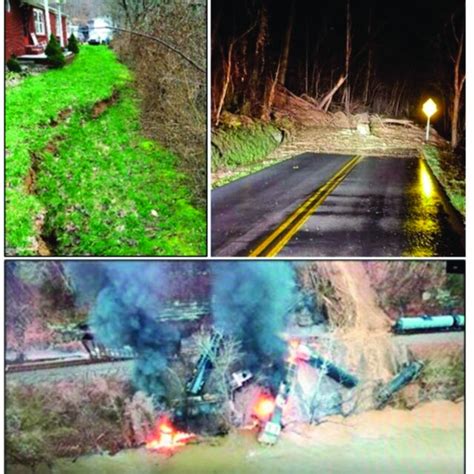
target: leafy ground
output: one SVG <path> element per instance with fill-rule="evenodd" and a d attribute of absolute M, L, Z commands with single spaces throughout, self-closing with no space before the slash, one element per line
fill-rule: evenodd
<path fill-rule="evenodd" d="M 465 217 L 465 164 L 464 160 L 453 152 L 448 150 L 444 150 L 438 147 L 431 145 L 427 145 L 423 147 L 423 154 L 433 172 L 442 185 L 452 205 Z"/>
<path fill-rule="evenodd" d="M 6 232 L 7 252 L 12 255 L 56 254 L 61 255 L 201 255 L 205 253 L 205 214 L 189 204 L 191 194 L 183 183 L 184 178 L 176 169 L 176 158 L 154 142 L 144 139 L 139 127 L 139 106 L 132 87 L 132 78 L 127 68 L 118 62 L 113 52 L 104 47 L 84 46 L 74 62 L 63 70 L 52 70 L 38 76 L 29 77 L 6 93 Z"/>

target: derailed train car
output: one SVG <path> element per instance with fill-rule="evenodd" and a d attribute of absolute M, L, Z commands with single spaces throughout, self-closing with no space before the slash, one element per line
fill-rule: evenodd
<path fill-rule="evenodd" d="M 423 315 L 425 316 L 413 317 L 401 317 L 397 320 L 392 329 L 395 334 L 405 334 L 429 332 L 454 331 L 463 331 L 465 326 L 465 315 L 443 315 L 435 316 Z"/>

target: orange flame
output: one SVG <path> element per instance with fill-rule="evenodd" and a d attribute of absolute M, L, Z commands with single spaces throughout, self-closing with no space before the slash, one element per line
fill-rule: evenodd
<path fill-rule="evenodd" d="M 297 349 L 299 345 L 299 341 L 297 339 L 294 339 L 290 340 L 289 344 L 292 349 Z"/>
<path fill-rule="evenodd" d="M 166 418 L 162 418 L 157 424 L 154 435 L 152 437 L 146 444 L 146 448 L 153 450 L 171 450 L 184 445 L 196 436 L 192 433 L 182 432 L 175 429 L 171 422 Z"/>
<path fill-rule="evenodd" d="M 293 339 L 289 341 L 289 354 L 287 359 L 287 363 L 291 364 L 295 364 L 297 362 L 298 356 L 298 349 L 300 344 L 298 340 L 294 339 Z"/>
<path fill-rule="evenodd" d="M 254 408 L 254 412 L 256 416 L 260 419 L 265 419 L 269 418 L 272 414 L 274 410 L 275 406 L 275 402 L 272 396 L 265 394 L 260 395 Z"/>

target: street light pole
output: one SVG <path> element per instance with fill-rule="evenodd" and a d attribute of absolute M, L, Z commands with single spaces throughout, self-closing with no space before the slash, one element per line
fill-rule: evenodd
<path fill-rule="evenodd" d="M 430 117 L 429 115 L 427 119 L 426 134 L 425 141 L 429 142 L 430 125 Z"/>

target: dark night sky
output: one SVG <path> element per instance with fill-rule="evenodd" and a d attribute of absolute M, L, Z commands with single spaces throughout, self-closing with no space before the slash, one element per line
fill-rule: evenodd
<path fill-rule="evenodd" d="M 418 101 L 427 93 L 440 96 L 449 86 L 452 70 L 445 49 L 447 45 L 442 36 L 451 33 L 450 19 L 453 12 L 457 11 L 458 23 L 464 23 L 464 0 L 446 0 L 442 1 L 428 0 L 352 0 L 351 5 L 353 20 L 353 59 L 351 65 L 352 80 L 363 77 L 367 66 L 368 19 L 371 11 L 373 22 L 373 34 L 372 41 L 377 79 L 390 89 L 396 81 L 404 81 L 413 101 Z M 296 0 L 296 13 L 290 57 L 287 86 L 297 93 L 301 93 L 301 80 L 298 75 L 305 63 L 307 43 L 310 57 L 314 52 L 319 39 L 318 65 L 327 71 L 334 70 L 337 76 L 344 71 L 345 21 L 346 0 L 314 1 Z M 269 15 L 269 39 L 268 48 L 275 64 L 279 54 L 290 10 L 290 1 L 262 0 L 212 0 L 213 27 L 218 24 L 215 46 L 226 43 L 230 37 L 245 30 L 255 20 L 258 6 L 264 3 L 267 7 Z M 213 53 L 217 59 L 218 48 L 214 48 Z"/>

